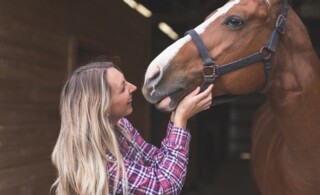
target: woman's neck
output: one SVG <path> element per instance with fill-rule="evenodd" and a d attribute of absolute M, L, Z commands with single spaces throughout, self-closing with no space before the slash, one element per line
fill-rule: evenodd
<path fill-rule="evenodd" d="M 120 120 L 120 118 L 110 117 L 109 115 L 108 119 L 109 117 L 110 124 L 113 129 L 116 125 L 117 125 L 119 120 Z"/>

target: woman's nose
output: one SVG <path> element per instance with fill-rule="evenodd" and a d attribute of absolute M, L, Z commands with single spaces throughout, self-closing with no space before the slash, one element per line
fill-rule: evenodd
<path fill-rule="evenodd" d="M 131 83 L 129 83 L 130 87 L 130 91 L 131 93 L 135 91 L 137 88 L 136 86 Z"/>

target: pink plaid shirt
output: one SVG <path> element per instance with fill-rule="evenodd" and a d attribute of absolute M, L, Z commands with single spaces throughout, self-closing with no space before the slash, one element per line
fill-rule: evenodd
<path fill-rule="evenodd" d="M 190 132 L 187 130 L 174 127 L 173 126 L 172 122 L 169 122 L 165 139 L 162 141 L 160 149 L 146 142 L 128 120 L 124 118 L 122 118 L 119 123 L 129 132 L 132 137 L 132 141 L 136 144 L 136 147 L 128 143 L 125 138 L 121 137 L 119 138 L 120 148 L 122 154 L 124 158 L 124 162 L 128 177 L 128 188 L 129 194 L 141 194 L 145 195 L 154 194 L 179 194 L 182 189 L 185 180 L 187 168 L 189 151 L 189 145 L 191 137 Z M 109 184 L 110 192 L 112 193 L 114 189 L 114 182 L 116 174 L 116 165 L 113 163 L 108 163 L 109 179 Z M 122 189 L 121 182 L 118 184 L 116 194 L 123 194 Z"/>

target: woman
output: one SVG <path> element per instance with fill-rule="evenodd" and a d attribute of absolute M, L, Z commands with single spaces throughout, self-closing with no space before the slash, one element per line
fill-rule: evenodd
<path fill-rule="evenodd" d="M 184 98 L 171 116 L 166 136 L 160 149 L 144 141 L 137 131 L 125 117 L 132 113 L 132 93 L 136 90 L 136 86 L 126 81 L 123 75 L 113 63 L 104 61 L 91 63 L 75 70 L 63 88 L 60 101 L 61 125 L 60 134 L 52 155 L 52 160 L 58 172 L 58 178 L 53 185 L 58 195 L 67 195 L 71 194 L 88 195 L 127 194 L 179 194 L 185 180 L 190 138 L 190 133 L 186 128 L 187 120 L 197 113 L 208 108 L 211 104 L 212 97 L 211 92 L 212 86 L 199 95 L 199 88 L 194 91 Z"/>

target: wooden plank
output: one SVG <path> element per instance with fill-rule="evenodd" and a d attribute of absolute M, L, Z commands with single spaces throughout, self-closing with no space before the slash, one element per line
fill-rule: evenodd
<path fill-rule="evenodd" d="M 50 192 L 51 185 L 53 184 L 54 180 L 54 178 L 52 177 L 47 177 L 49 178 L 44 178 L 39 181 L 35 182 L 30 182 L 17 186 L 0 190 L 0 194 L 3 195 L 48 195 Z M 55 193 L 50 193 L 53 194 Z"/>
<path fill-rule="evenodd" d="M 11 42 L 7 40 L 0 40 L 0 50 L 1 52 L 0 59 L 5 59 L 17 62 L 20 62 L 20 64 L 29 64 L 33 66 L 44 67 L 54 70 L 65 70 L 66 60 L 64 56 L 44 51 L 39 48 L 34 48 L 28 45 L 23 45 Z M 67 48 L 67 43 L 66 46 Z"/>
<path fill-rule="evenodd" d="M 48 104 L 41 105 L 35 104 L 37 105 L 6 105 L 0 104 L 0 110 L 3 112 L 0 112 L 0 124 L 4 125 L 25 124 L 43 124 L 55 122 L 58 122 L 60 118 L 58 105 L 46 105 Z"/>
<path fill-rule="evenodd" d="M 51 140 L 54 141 L 56 140 L 60 127 L 60 123 L 58 122 L 54 122 L 56 123 L 41 124 L 23 125 L 6 125 L 8 126 L 1 125 L 0 128 L 0 146 L 1 146 L 0 150 L 4 149 L 2 147 L 19 145 L 21 146 L 25 144 L 29 144 L 31 143 L 38 144 L 42 144 Z"/>
<path fill-rule="evenodd" d="M 37 103 L 42 104 L 46 103 L 47 104 L 52 104 L 59 105 L 60 93 L 61 89 L 59 88 L 48 88 L 41 86 L 37 85 L 21 86 L 20 84 L 13 82 L 7 82 L 3 80 L 0 80 L 0 102 L 3 104 L 33 104 Z"/>
<path fill-rule="evenodd" d="M 24 164 L 28 164 L 49 159 L 53 150 L 54 145 L 57 139 L 59 131 L 59 124 L 42 124 L 37 125 L 25 125 L 19 126 L 15 125 L 9 126 L 0 126 L 0 169 L 3 169 L 15 166 L 20 166 Z"/>
<path fill-rule="evenodd" d="M 27 184 L 36 183 L 48 178 L 52 178 L 55 173 L 54 167 L 53 166 L 50 160 L 45 160 L 47 161 L 44 161 L 32 164 L 28 164 L 23 166 L 15 167 L 8 169 L 0 170 L 0 192 L 6 189 L 8 189 L 18 187 Z"/>
<path fill-rule="evenodd" d="M 56 70 L 52 69 L 48 69 L 47 66 L 37 67 L 39 66 L 31 66 L 32 62 L 30 60 L 23 63 L 21 63 L 11 60 L 1 59 L 1 51 L 2 45 L 0 45 L 0 80 L 2 81 L 16 83 L 22 86 L 40 86 L 48 88 L 55 89 L 62 87 L 64 79 L 66 76 L 66 72 L 58 69 Z M 17 50 L 21 50 L 22 49 L 14 48 Z"/>
<path fill-rule="evenodd" d="M 29 45 L 21 43 L 11 42 L 7 39 L 0 39 L 0 43 L 1 58 L 9 59 L 19 61 L 24 63 L 29 62 L 29 64 L 35 64 L 39 66 L 47 66 L 47 68 L 56 69 L 65 69 L 66 61 L 66 56 L 57 54 L 57 53 L 49 51 L 43 50 L 43 48 L 41 48 L 31 45 Z M 51 44 L 49 43 L 47 42 L 47 44 Z M 67 47 L 67 43 L 66 46 L 64 47 Z"/>
<path fill-rule="evenodd" d="M 1 157 L 0 164 L 0 168 L 2 169 L 6 169 L 12 167 L 21 166 L 27 164 L 34 163 L 45 160 L 49 160 L 54 147 L 55 141 L 54 142 L 52 138 L 51 139 L 43 140 L 43 143 L 26 143 L 22 145 L 9 146 L 1 147 L 0 152 L 0 159 Z M 43 139 L 40 137 L 35 137 L 35 139 Z"/>
<path fill-rule="evenodd" d="M 4 40 L 11 43 L 23 46 L 27 46 L 31 48 L 35 48 L 44 52 L 45 53 L 51 53 L 57 56 L 62 56 L 66 57 L 67 53 L 67 49 L 66 44 L 68 39 L 66 35 L 62 34 L 58 34 L 50 32 L 47 32 L 42 29 L 38 27 L 29 25 L 25 23 L 19 21 L 12 17 L 5 16 L 1 15 L 0 20 L 0 42 Z"/>

